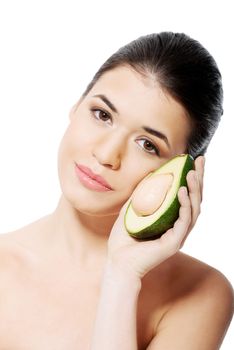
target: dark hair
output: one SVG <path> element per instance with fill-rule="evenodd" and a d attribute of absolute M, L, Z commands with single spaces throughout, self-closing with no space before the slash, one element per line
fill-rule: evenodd
<path fill-rule="evenodd" d="M 84 98 L 92 88 L 99 78 L 106 72 L 119 66 L 128 65 L 145 77 L 153 76 L 159 82 L 160 86 L 164 89 L 179 102 L 183 105 L 191 119 L 193 127 L 187 146 L 187 152 L 191 154 L 194 158 L 205 153 L 212 137 L 218 126 L 223 110 L 222 106 L 223 100 L 223 92 L 221 75 L 214 59 L 204 47 L 197 41 L 183 33 L 161 32 L 142 36 L 122 47 L 105 61 L 94 76 L 82 96 Z"/>

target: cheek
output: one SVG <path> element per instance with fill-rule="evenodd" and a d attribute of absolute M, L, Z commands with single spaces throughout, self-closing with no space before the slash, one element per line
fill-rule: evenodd
<path fill-rule="evenodd" d="M 132 159 L 128 159 L 128 163 L 125 168 L 126 169 L 125 173 L 122 178 L 126 189 L 126 184 L 128 184 L 127 188 L 128 186 L 129 193 L 132 193 L 136 187 L 149 173 L 153 171 L 160 166 L 159 162 L 155 159 L 154 161 L 147 159 L 143 160 L 145 159 L 134 157 L 130 158 Z"/>
<path fill-rule="evenodd" d="M 79 153 L 80 151 L 84 152 L 87 148 L 90 142 L 89 143 L 89 138 L 90 130 L 88 131 L 86 127 L 85 129 L 84 123 L 72 122 L 71 122 L 68 127 L 61 141 L 60 145 L 59 152 L 61 155 L 71 157 L 69 156 L 76 157 Z M 76 159 L 75 157 L 74 160 Z"/>
<path fill-rule="evenodd" d="M 121 187 L 121 183 L 119 188 L 122 188 L 122 198 L 123 198 L 125 202 L 132 194 L 141 181 L 152 172 L 159 168 L 159 167 L 165 163 L 168 159 L 160 159 L 156 157 L 152 160 L 153 159 L 140 159 L 136 157 L 134 158 L 128 159 L 128 163 L 126 167 L 127 171 L 126 170 L 122 177 L 121 175 L 122 182 L 122 186 Z"/>

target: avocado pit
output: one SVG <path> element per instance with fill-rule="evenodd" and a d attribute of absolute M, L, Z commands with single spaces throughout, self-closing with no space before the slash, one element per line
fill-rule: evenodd
<path fill-rule="evenodd" d="M 141 183 L 139 185 L 134 192 L 132 200 L 132 205 L 133 209 L 138 216 L 145 216 L 153 214 L 161 205 L 165 199 L 166 196 L 173 182 L 173 173 L 168 173 L 166 174 L 159 174 L 155 176 L 151 176 Z"/>

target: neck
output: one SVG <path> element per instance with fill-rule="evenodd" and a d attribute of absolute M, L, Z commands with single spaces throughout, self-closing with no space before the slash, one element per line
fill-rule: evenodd
<path fill-rule="evenodd" d="M 70 253 L 80 259 L 81 263 L 90 262 L 92 263 L 98 257 L 106 257 L 107 249 L 107 242 L 113 225 L 117 217 L 116 215 L 110 216 L 103 216 L 101 217 L 88 215 L 80 212 L 73 207 L 66 199 L 63 195 L 62 195 L 54 212 L 50 216 L 50 218 L 55 236 L 56 241 L 61 240 Z"/>

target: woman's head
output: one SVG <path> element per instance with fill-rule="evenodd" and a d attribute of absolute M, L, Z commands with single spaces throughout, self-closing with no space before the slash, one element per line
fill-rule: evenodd
<path fill-rule="evenodd" d="M 211 139 L 218 125 L 223 111 L 222 106 L 223 96 L 221 75 L 213 58 L 205 48 L 197 41 L 182 33 L 163 32 L 158 34 L 153 34 L 142 36 L 119 49 L 118 51 L 108 58 L 106 62 L 101 66 L 87 87 L 82 96 L 84 98 L 93 87 L 103 74 L 119 66 L 129 66 L 146 78 L 159 83 L 160 87 L 184 106 L 192 123 L 192 130 L 187 143 L 187 152 L 196 157 L 205 153 Z"/>
<path fill-rule="evenodd" d="M 145 176 L 174 156 L 186 151 L 188 137 L 191 131 L 191 124 L 186 111 L 182 105 L 170 95 L 162 89 L 158 83 L 144 77 L 129 66 L 119 66 L 106 72 L 98 79 L 90 91 L 72 109 L 70 115 L 70 122 L 60 146 L 59 157 L 59 176 L 62 190 L 65 196 L 80 212 L 95 215 L 116 215 L 123 204 L 130 196 L 137 185 Z M 87 179 L 88 185 L 81 179 L 78 169 L 89 169 L 96 175 L 101 176 L 112 187 L 111 191 L 98 191 L 89 186 L 91 179 Z"/>
<path fill-rule="evenodd" d="M 59 176 L 62 190 L 66 198 L 81 212 L 91 214 L 96 216 L 117 214 L 119 210 L 138 184 L 149 172 L 153 171 L 169 159 L 178 154 L 188 152 L 195 157 L 204 153 L 211 138 L 218 124 L 222 111 L 222 91 L 220 74 L 213 59 L 198 43 L 182 34 L 163 33 L 155 34 L 140 38 L 124 47 L 108 59 L 96 74 L 76 105 L 72 109 L 70 115 L 70 122 L 60 146 L 59 157 Z M 94 174 L 102 177 L 112 187 L 112 191 L 104 192 L 93 190 L 84 185 L 76 172 L 78 166 L 89 168 Z"/>

